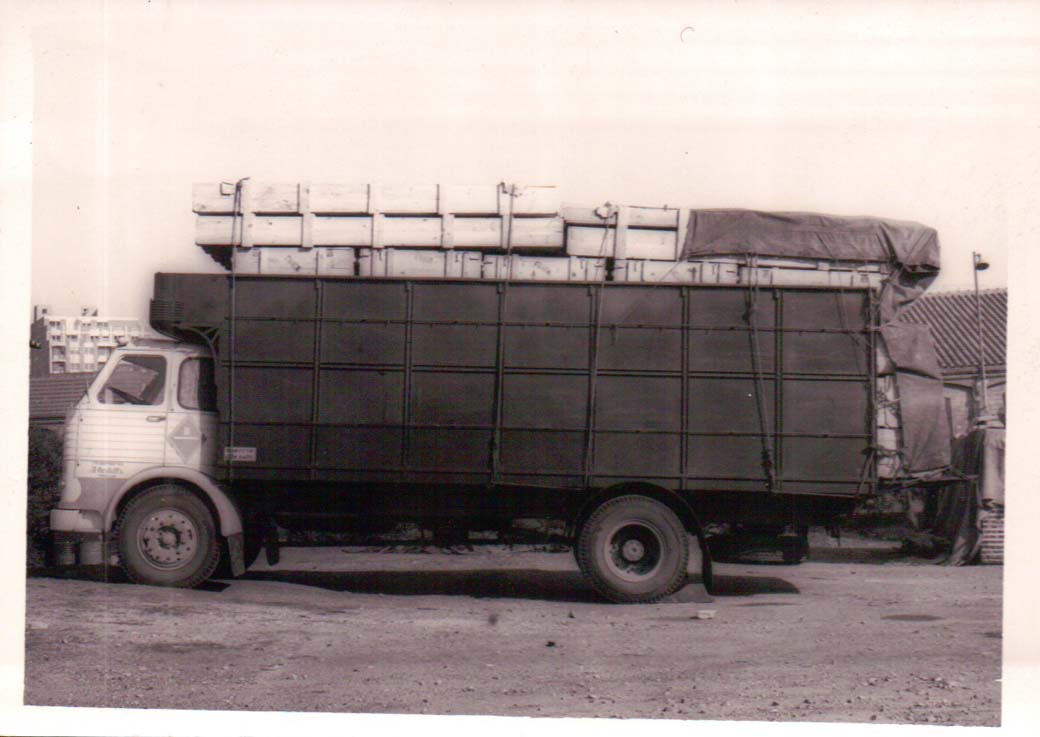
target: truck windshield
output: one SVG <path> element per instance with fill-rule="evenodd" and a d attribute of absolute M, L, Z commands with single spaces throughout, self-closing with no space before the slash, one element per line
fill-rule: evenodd
<path fill-rule="evenodd" d="M 150 356 L 132 355 L 122 357 L 98 395 L 98 402 L 109 404 L 155 405 L 162 403 L 165 382 L 166 362 L 164 358 L 159 356 Z"/>

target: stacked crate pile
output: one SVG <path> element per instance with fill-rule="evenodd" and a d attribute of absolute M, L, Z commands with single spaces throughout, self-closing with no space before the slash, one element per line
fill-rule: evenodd
<path fill-rule="evenodd" d="M 597 207 L 561 205 L 556 187 L 505 185 L 466 186 L 426 185 L 260 184 L 245 180 L 240 187 L 217 183 L 195 185 L 193 203 L 196 221 L 196 242 L 225 266 L 243 274 L 328 275 L 378 277 L 430 277 L 529 280 L 603 281 L 836 286 L 878 286 L 885 275 L 883 264 L 844 263 L 815 259 L 759 259 L 752 268 L 739 256 L 680 261 L 690 211 L 684 208 L 623 206 L 608 203 Z"/>

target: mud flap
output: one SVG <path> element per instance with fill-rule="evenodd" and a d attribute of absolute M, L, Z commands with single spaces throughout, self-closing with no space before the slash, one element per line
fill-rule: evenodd
<path fill-rule="evenodd" d="M 702 583 L 706 592 L 710 595 L 714 594 L 712 563 L 708 544 L 703 535 L 698 535 L 698 541 L 701 547 L 702 555 L 702 564 L 701 569 Z"/>
<path fill-rule="evenodd" d="M 233 577 L 239 577 L 245 573 L 246 567 L 244 562 L 243 533 L 240 532 L 227 536 L 227 543 L 231 573 Z"/>

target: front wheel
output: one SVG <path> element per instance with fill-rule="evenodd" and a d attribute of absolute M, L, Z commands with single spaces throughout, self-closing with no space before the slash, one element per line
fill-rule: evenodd
<path fill-rule="evenodd" d="M 140 584 L 189 588 L 199 585 L 213 573 L 220 559 L 220 550 L 213 516 L 204 502 L 189 490 L 174 484 L 164 484 L 150 489 L 131 500 L 120 515 L 115 532 L 121 567 L 132 582 Z"/>
<path fill-rule="evenodd" d="M 687 533 L 672 509 L 649 497 L 630 495 L 611 499 L 595 510 L 582 527 L 576 547 L 580 568 L 595 589 L 606 598 L 617 603 L 644 603 L 656 601 L 680 588 L 685 583 L 689 553 Z"/>

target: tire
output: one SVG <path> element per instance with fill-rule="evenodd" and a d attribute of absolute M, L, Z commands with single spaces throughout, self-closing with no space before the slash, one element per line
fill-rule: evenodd
<path fill-rule="evenodd" d="M 175 484 L 164 484 L 147 490 L 129 502 L 120 515 L 114 534 L 119 552 L 120 564 L 128 579 L 134 583 L 159 586 L 190 588 L 197 586 L 209 578 L 216 568 L 220 559 L 220 547 L 213 517 L 208 507 L 199 497 L 187 489 Z"/>
<path fill-rule="evenodd" d="M 596 590 L 605 598 L 616 603 L 648 603 L 656 601 L 678 590 L 685 583 L 689 553 L 687 532 L 675 513 L 665 505 L 649 497 L 629 495 L 609 500 L 596 509 L 581 528 L 576 548 L 580 569 Z"/>

